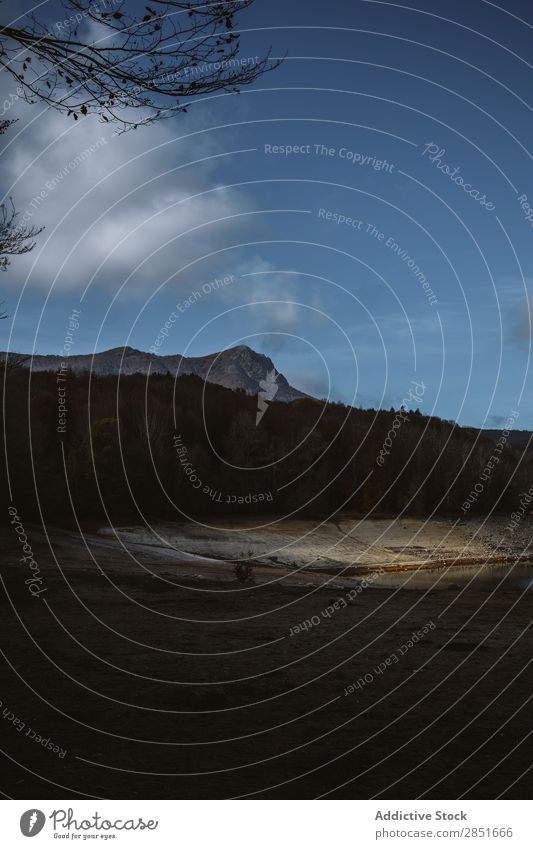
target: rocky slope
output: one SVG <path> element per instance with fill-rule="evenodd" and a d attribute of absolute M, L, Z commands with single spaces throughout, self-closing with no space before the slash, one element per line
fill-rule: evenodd
<path fill-rule="evenodd" d="M 266 392 L 266 397 L 287 402 L 307 396 L 290 385 L 284 376 L 276 370 L 270 358 L 254 351 L 247 346 L 239 346 L 201 357 L 184 357 L 177 355 L 161 356 L 127 347 L 116 348 L 96 354 L 72 355 L 67 359 L 68 366 L 74 373 L 89 372 L 98 375 L 149 373 L 155 374 L 182 375 L 194 374 L 205 380 L 234 390 L 239 389 L 251 395 Z M 65 360 L 58 355 L 36 355 L 26 359 L 24 365 L 35 371 L 57 371 Z M 266 381 L 269 386 L 260 385 Z"/>

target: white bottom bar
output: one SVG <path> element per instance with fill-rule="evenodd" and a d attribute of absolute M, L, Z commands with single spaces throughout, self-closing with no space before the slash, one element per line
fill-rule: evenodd
<path fill-rule="evenodd" d="M 530 803 L 525 801 L 295 801 L 177 801 L 170 800 L 64 801 L 9 801 L 0 803 L 1 845 L 7 847 L 28 846 L 28 839 L 36 838 L 35 846 L 88 845 L 166 847 L 194 849 L 262 849 L 302 847 L 313 849 L 384 847 L 434 848 L 455 846 L 480 847 L 489 845 L 495 849 L 531 849 Z"/>

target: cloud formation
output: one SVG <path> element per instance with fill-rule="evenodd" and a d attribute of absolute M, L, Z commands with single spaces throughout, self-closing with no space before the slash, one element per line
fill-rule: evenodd
<path fill-rule="evenodd" d="M 245 193 L 218 185 L 211 177 L 221 155 L 227 152 L 213 136 L 199 130 L 198 119 L 185 117 L 116 136 L 113 127 L 100 122 L 94 115 L 72 124 L 56 112 L 17 102 L 10 111 L 20 120 L 6 133 L 3 155 L 3 197 L 12 195 L 21 219 L 46 228 L 33 252 L 14 263 L 9 282 L 18 289 L 26 278 L 32 287 L 48 287 L 52 284 L 61 291 L 83 290 L 94 275 L 94 283 L 115 289 L 131 275 L 127 290 L 139 293 L 152 289 L 188 263 L 227 244 L 244 224 L 239 214 L 245 210 Z"/>

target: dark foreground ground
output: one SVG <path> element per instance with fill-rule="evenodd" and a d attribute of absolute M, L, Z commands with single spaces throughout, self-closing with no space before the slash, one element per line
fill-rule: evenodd
<path fill-rule="evenodd" d="M 241 587 L 226 569 L 205 566 L 190 569 L 168 560 L 139 558 L 146 569 L 110 546 L 92 553 L 58 538 L 53 546 L 63 574 L 42 537 L 27 531 L 47 591 L 33 599 L 23 581 L 28 575 L 10 531 L 2 533 L 0 626 L 2 793 L 12 798 L 224 798 L 245 796 L 259 798 L 496 798 L 531 797 L 532 592 L 445 589 L 431 593 L 365 589 L 354 602 L 325 619 L 320 612 L 347 590 L 275 583 Z M 410 635 L 431 623 L 437 626 L 402 654 Z M 291 628 L 318 615 L 320 623 L 291 637 Z M 366 675 L 368 683 L 346 696 L 345 689 Z"/>

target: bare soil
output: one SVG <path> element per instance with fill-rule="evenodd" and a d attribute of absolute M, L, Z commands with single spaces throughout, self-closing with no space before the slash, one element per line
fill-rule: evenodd
<path fill-rule="evenodd" d="M 375 798 L 529 798 L 531 794 L 531 721 L 532 592 L 444 587 L 437 591 L 362 589 L 354 580 L 285 569 L 279 560 L 256 567 L 254 584 L 237 583 L 232 564 L 199 559 L 157 547 L 149 535 L 121 545 L 112 535 L 85 538 L 53 530 L 49 542 L 38 528 L 26 528 L 47 591 L 33 599 L 24 580 L 28 576 L 14 532 L 1 532 L 2 614 L 0 618 L 2 670 L 0 731 L 3 766 L 2 792 L 13 798 Z M 229 556 L 206 537 L 187 529 L 197 554 Z M 25 734 L 28 727 L 67 751 L 63 758 Z M 364 546 L 383 563 L 383 552 L 371 545 L 372 528 L 364 527 Z M 377 548 L 385 538 L 388 563 L 395 541 L 373 529 Z M 294 538 L 294 527 L 274 529 L 271 533 Z M 181 527 L 174 537 L 187 552 Z M 26 724 L 19 732 L 10 714 Z M 420 546 L 434 551 L 428 536 Z M 494 543 L 484 540 L 487 552 L 494 551 Z M 411 550 L 397 555 L 413 559 Z"/>

